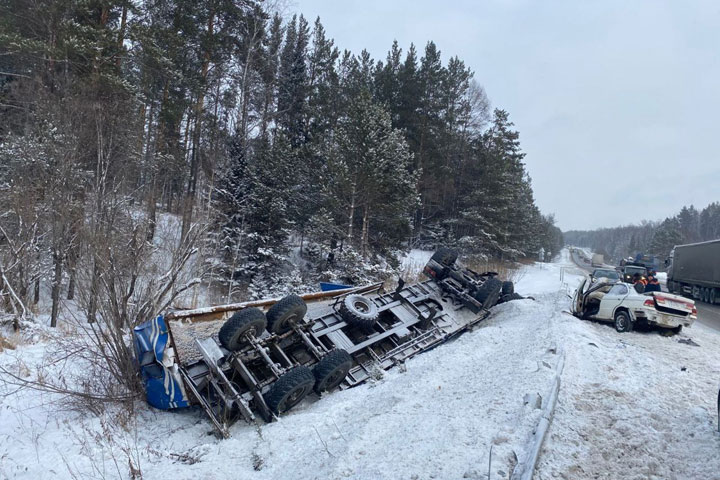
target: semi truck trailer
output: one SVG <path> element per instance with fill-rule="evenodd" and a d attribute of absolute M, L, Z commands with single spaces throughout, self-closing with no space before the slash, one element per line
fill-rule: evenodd
<path fill-rule="evenodd" d="M 707 303 L 720 304 L 720 239 L 711 241 L 684 245 L 676 245 L 670 254 L 667 284 L 670 292 L 683 294 Z"/>
<path fill-rule="evenodd" d="M 594 267 L 602 267 L 604 264 L 604 256 L 601 254 L 594 253 L 592 256 L 591 266 Z"/>

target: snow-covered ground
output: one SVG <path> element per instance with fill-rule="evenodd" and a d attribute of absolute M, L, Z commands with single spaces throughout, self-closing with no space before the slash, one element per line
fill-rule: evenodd
<path fill-rule="evenodd" d="M 19 391 L 0 381 L 0 478 L 131 478 L 130 464 L 145 478 L 210 479 L 250 478 L 265 479 L 487 478 L 491 447 L 490 479 L 508 478 L 517 460 L 523 456 L 541 411 L 522 401 L 526 393 L 547 396 L 560 354 L 566 355 L 556 413 L 536 471 L 536 479 L 631 478 L 683 479 L 720 477 L 720 436 L 716 431 L 715 402 L 720 374 L 720 335 L 698 324 L 677 337 L 661 337 L 656 331 L 619 334 L 608 325 L 581 321 L 564 312 L 581 274 L 564 255 L 557 263 L 525 266 L 516 290 L 536 298 L 501 305 L 475 330 L 407 362 L 406 369 L 390 371 L 376 382 L 304 402 L 277 422 L 256 427 L 241 423 L 232 426 L 230 440 L 218 440 L 201 411 L 159 412 L 138 403 L 135 416 L 126 417 L 122 409 L 108 409 L 104 415 L 58 410 L 55 394 Z M 0 354 L 0 364 L 32 379 L 47 347 L 41 338 Z M 699 346 L 678 343 L 691 337 Z"/>
<path fill-rule="evenodd" d="M 412 249 L 408 254 L 403 257 L 400 266 L 400 271 L 411 274 L 416 273 L 420 273 L 434 252 L 430 250 Z"/>

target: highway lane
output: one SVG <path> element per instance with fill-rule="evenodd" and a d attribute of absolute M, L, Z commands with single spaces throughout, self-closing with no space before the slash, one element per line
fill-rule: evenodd
<path fill-rule="evenodd" d="M 720 333 L 720 305 L 713 305 L 701 302 L 699 300 L 695 300 L 698 313 L 697 322 L 702 324 Z M 579 256 L 574 253 L 571 256 L 575 264 L 580 268 L 589 273 L 593 270 L 589 264 L 585 264 Z M 663 290 L 666 290 L 664 286 L 663 284 Z"/>
<path fill-rule="evenodd" d="M 698 311 L 698 317 L 697 322 L 709 327 L 720 333 L 720 306 L 707 304 L 696 300 L 696 307 Z"/>

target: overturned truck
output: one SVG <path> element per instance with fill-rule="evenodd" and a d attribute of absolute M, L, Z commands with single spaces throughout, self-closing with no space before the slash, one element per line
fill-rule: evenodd
<path fill-rule="evenodd" d="M 148 400 L 155 408 L 170 409 L 201 405 L 220 434 L 227 438 L 229 425 L 240 418 L 253 423 L 257 416 L 268 422 L 291 409 L 310 394 L 353 387 L 386 370 L 467 330 L 487 317 L 490 308 L 500 302 L 521 298 L 514 290 L 512 282 L 500 280 L 494 272 L 478 273 L 456 264 L 457 252 L 441 247 L 423 269 L 428 280 L 410 285 L 400 279 L 394 292 L 384 292 L 381 284 L 343 290 L 266 300 L 167 313 L 136 327 L 134 331 L 134 345 Z"/>

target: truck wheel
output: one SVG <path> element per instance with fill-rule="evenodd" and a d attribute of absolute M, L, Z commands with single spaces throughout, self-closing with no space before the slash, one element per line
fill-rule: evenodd
<path fill-rule="evenodd" d="M 226 348 L 231 351 L 236 351 L 241 349 L 246 342 L 244 338 L 246 334 L 251 334 L 258 337 L 266 327 L 267 323 L 265 315 L 262 311 L 257 308 L 247 308 L 233 314 L 223 325 L 218 334 L 220 343 Z"/>
<path fill-rule="evenodd" d="M 264 395 L 265 402 L 271 411 L 277 415 L 286 412 L 299 403 L 312 389 L 315 382 L 315 378 L 311 370 L 308 367 L 300 365 L 291 369 L 279 377 L 278 379 Z"/>
<path fill-rule="evenodd" d="M 340 349 L 335 349 L 330 352 L 320 360 L 318 364 L 314 367 L 313 372 L 315 379 L 315 385 L 314 389 L 318 393 L 331 390 L 338 386 L 344 379 L 352 366 L 353 360 L 347 351 Z"/>
<path fill-rule="evenodd" d="M 458 251 L 445 247 L 439 247 L 436 252 L 432 255 L 431 259 L 441 264 L 449 267 L 453 265 L 457 259 L 458 255 Z"/>
<path fill-rule="evenodd" d="M 680 333 L 681 333 L 683 327 L 684 326 L 680 325 L 676 327 L 671 329 L 672 333 L 676 335 Z"/>
<path fill-rule="evenodd" d="M 502 295 L 512 295 L 514 292 L 514 283 L 511 281 L 505 281 L 503 282 L 502 283 Z"/>
<path fill-rule="evenodd" d="M 292 329 L 293 324 L 300 323 L 304 317 L 307 311 L 307 306 L 304 300 L 298 295 L 291 294 L 283 298 L 272 306 L 266 314 L 269 332 L 277 334 L 281 334 Z"/>
<path fill-rule="evenodd" d="M 617 331 L 622 333 L 632 331 L 633 327 L 633 322 L 629 315 L 626 311 L 620 311 L 615 314 L 614 320 L 614 324 Z"/>
<path fill-rule="evenodd" d="M 341 316 L 348 324 L 359 327 L 366 331 L 372 330 L 377 320 L 379 315 L 377 306 L 368 298 L 357 294 L 345 296 L 340 306 L 339 312 Z"/>
<path fill-rule="evenodd" d="M 490 277 L 479 287 L 475 293 L 474 298 L 482 304 L 483 308 L 488 309 L 492 307 L 496 304 L 501 292 L 503 286 L 502 281 L 494 277 Z"/>

